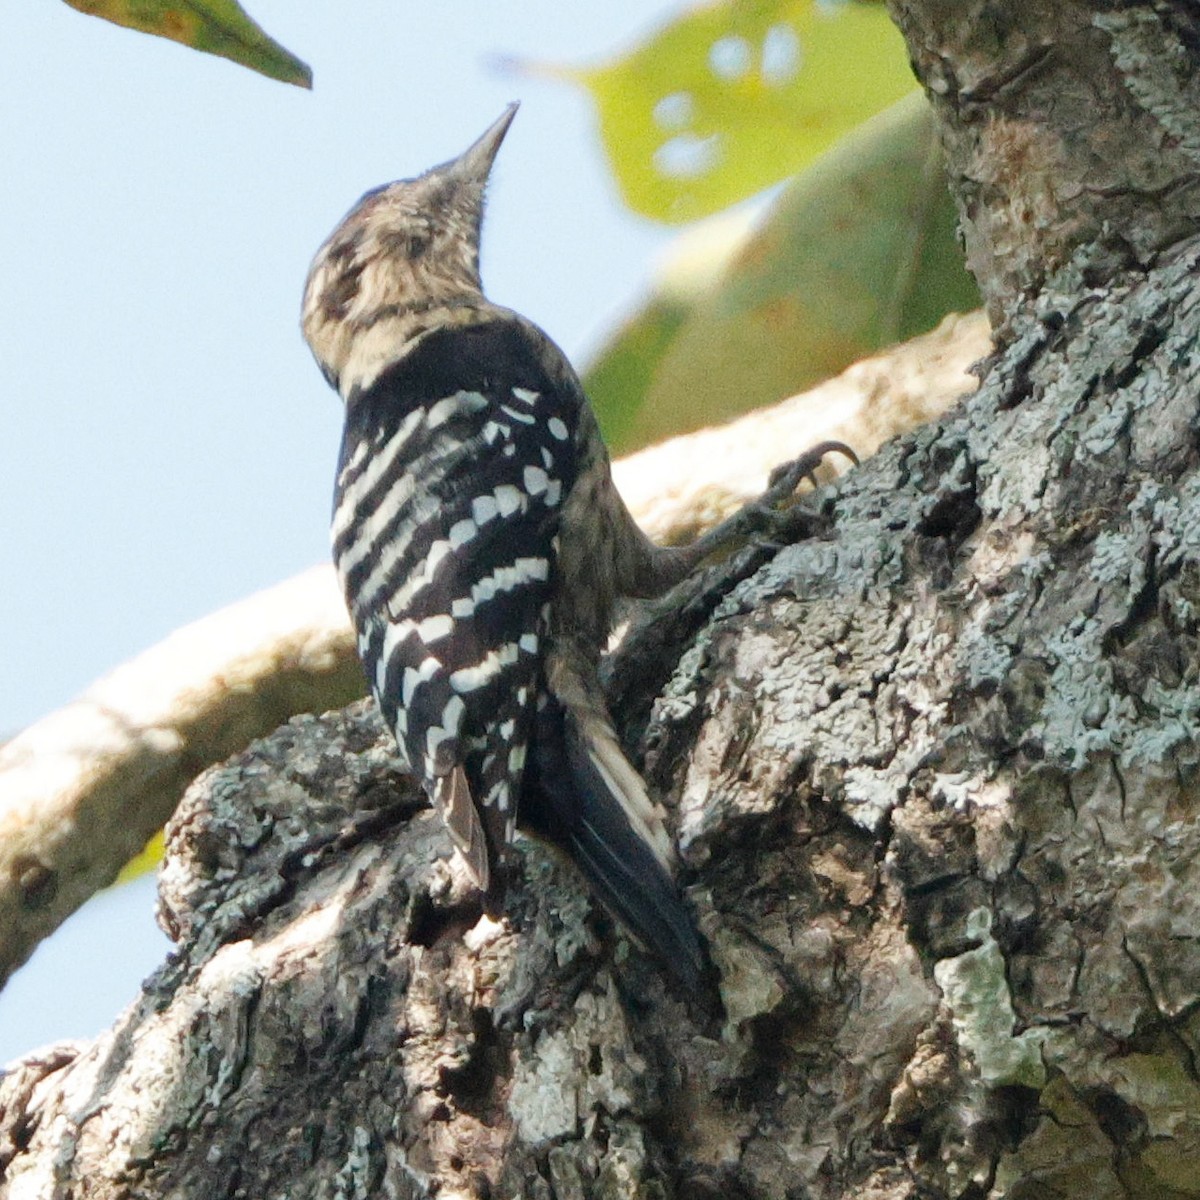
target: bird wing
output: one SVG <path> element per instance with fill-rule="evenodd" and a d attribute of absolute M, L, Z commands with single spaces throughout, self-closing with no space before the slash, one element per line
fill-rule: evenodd
<path fill-rule="evenodd" d="M 515 322 L 499 321 L 432 332 L 367 389 L 349 398 L 335 511 L 334 550 L 372 688 L 410 766 L 434 800 L 477 883 L 487 891 L 490 871 L 515 832 L 517 807 L 537 697 L 556 561 L 559 508 L 575 477 L 574 399 L 549 379 Z"/>

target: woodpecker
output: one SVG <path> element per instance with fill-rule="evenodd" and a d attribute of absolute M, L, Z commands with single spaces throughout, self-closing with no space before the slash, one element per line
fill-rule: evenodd
<path fill-rule="evenodd" d="M 485 188 L 495 156 L 517 110 L 515 103 L 463 154 L 418 176 L 368 191 L 318 250 L 308 276 L 302 310 L 303 333 L 324 375 L 344 400 L 345 414 L 332 523 L 333 553 L 371 688 L 407 766 L 423 785 L 490 912 L 502 901 L 507 850 L 519 824 L 566 850 L 610 909 L 687 987 L 697 987 L 706 969 L 705 952 L 674 881 L 674 854 L 663 816 L 619 744 L 596 671 L 619 596 L 657 596 L 684 578 L 704 557 L 762 527 L 764 514 L 840 444 L 819 445 L 783 472 L 763 499 L 687 547 L 658 547 L 641 532 L 614 487 L 605 446 L 578 377 L 559 348 L 533 322 L 484 298 L 478 268 Z"/>

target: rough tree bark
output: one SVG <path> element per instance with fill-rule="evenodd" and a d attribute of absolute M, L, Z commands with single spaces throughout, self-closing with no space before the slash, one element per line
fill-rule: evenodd
<path fill-rule="evenodd" d="M 654 788 L 674 802 L 689 891 L 722 974 L 723 1021 L 694 1012 L 591 906 L 571 869 L 528 843 L 507 921 L 491 925 L 450 863 L 436 819 L 405 789 L 369 709 L 295 721 L 192 789 L 172 824 L 161 908 L 180 950 L 110 1036 L 27 1062 L 0 1084 L 0 1195 L 7 1197 L 866 1197 L 1186 1197 L 1200 1195 L 1200 831 L 1195 822 L 1200 754 L 1200 322 L 1197 154 L 1200 149 L 1200 22 L 1183 0 L 1109 6 L 1061 0 L 894 0 L 893 7 L 940 116 L 970 255 L 1003 338 L 970 402 L 884 451 L 824 496 L 825 536 L 779 550 L 751 547 L 637 621 L 612 661 L 611 700 Z"/>
<path fill-rule="evenodd" d="M 366 684 L 333 565 L 326 563 L 184 627 L 99 681 L 69 705 L 41 719 L 0 747 L 0 988 L 44 938 L 94 893 L 109 884 L 172 813 L 197 775 L 297 714 L 347 705 L 365 694 Z M 840 439 L 868 457 L 887 439 L 945 411 L 976 385 L 969 368 L 991 350 L 990 329 L 983 313 L 949 316 L 934 331 L 855 364 L 837 377 L 771 408 L 747 414 L 721 429 L 696 431 L 629 455 L 613 464 L 614 479 L 637 522 L 655 539 L 669 544 L 689 540 L 762 492 L 784 446 Z M 827 483 L 850 464 L 832 455 L 818 468 L 817 479 Z"/>

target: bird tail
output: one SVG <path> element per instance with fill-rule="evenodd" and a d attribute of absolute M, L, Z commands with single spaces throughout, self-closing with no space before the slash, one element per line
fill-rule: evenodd
<path fill-rule="evenodd" d="M 540 699 L 522 809 L 522 823 L 566 852 L 581 869 L 599 898 L 643 945 L 658 957 L 678 982 L 693 995 L 701 991 L 710 966 L 691 917 L 671 876 L 672 848 L 665 827 L 638 774 L 624 756 L 605 712 L 575 710 L 547 690 Z"/>

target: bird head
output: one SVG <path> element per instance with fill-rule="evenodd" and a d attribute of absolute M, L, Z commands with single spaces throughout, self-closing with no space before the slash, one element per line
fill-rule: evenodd
<path fill-rule="evenodd" d="M 397 181 L 366 192 L 316 253 L 308 275 L 302 310 L 302 332 L 327 378 L 345 394 L 347 367 L 357 366 L 359 375 L 388 354 L 387 340 L 399 355 L 408 334 L 421 328 L 423 315 L 483 300 L 479 269 L 479 247 L 486 186 L 494 160 L 518 107 L 514 102 L 464 153 L 411 179 Z"/>

